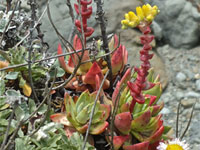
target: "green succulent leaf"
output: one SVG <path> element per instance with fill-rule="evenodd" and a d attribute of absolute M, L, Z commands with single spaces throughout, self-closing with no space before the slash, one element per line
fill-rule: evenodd
<path fill-rule="evenodd" d="M 4 94 L 5 90 L 5 80 L 1 78 L 0 79 L 0 96 L 2 96 Z"/>
<path fill-rule="evenodd" d="M 14 80 L 18 78 L 19 72 L 9 72 L 5 77 L 5 78 L 10 80 Z"/>
<path fill-rule="evenodd" d="M 89 120 L 89 116 L 88 109 L 89 105 L 85 107 L 77 114 L 76 119 L 80 124 L 84 124 Z"/>
<path fill-rule="evenodd" d="M 160 85 L 160 83 L 156 83 L 156 85 L 152 88 L 148 90 L 143 91 L 143 94 L 146 94 L 156 96 L 156 99 L 154 103 L 153 104 L 153 105 L 156 104 L 160 97 L 162 93 L 161 83 Z"/>

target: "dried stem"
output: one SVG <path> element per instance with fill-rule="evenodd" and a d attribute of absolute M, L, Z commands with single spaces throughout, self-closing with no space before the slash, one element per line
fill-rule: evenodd
<path fill-rule="evenodd" d="M 178 138 L 178 134 L 179 130 L 178 132 L 179 128 L 179 120 L 180 110 L 181 102 L 179 102 L 177 110 L 177 114 L 176 127 L 176 138 Z"/>
<path fill-rule="evenodd" d="M 31 23 L 30 36 L 30 40 L 29 42 L 30 46 L 28 50 L 28 68 L 29 80 L 32 91 L 36 102 L 39 102 L 39 100 L 35 91 L 34 85 L 33 83 L 32 72 L 31 68 L 32 62 L 31 64 L 32 60 L 31 62 L 32 58 L 31 59 L 32 55 L 31 57 L 32 53 L 32 47 L 33 35 L 33 31 L 35 30 L 33 30 L 36 18 L 36 2 L 35 0 L 31 0 L 29 1 L 31 8 Z"/>
<path fill-rule="evenodd" d="M 100 25 L 102 37 L 103 43 L 103 48 L 106 53 L 109 53 L 108 42 L 106 30 L 106 23 L 104 17 L 104 12 L 102 6 L 103 5 L 101 1 L 102 0 L 95 0 L 97 8 L 97 12 L 96 13 L 97 17 L 96 17 Z M 106 55 L 106 59 L 108 66 L 109 71 L 110 69 L 109 78 L 110 82 L 110 86 L 111 90 L 113 88 L 112 85 L 113 87 L 112 79 L 112 73 L 111 58 L 109 54 L 107 57 Z"/>
<path fill-rule="evenodd" d="M 193 105 L 192 109 L 188 123 L 183 133 L 180 138 L 180 140 L 182 140 L 189 128 L 193 115 L 196 102 L 193 104 Z"/>
<path fill-rule="evenodd" d="M 7 4 L 7 7 L 6 12 L 8 13 L 10 11 L 11 7 L 12 0 L 6 0 Z"/>
<path fill-rule="evenodd" d="M 89 133 L 90 128 L 92 123 L 92 119 L 94 115 L 96 104 L 100 94 L 101 90 L 103 86 L 104 82 L 106 79 L 110 71 L 111 70 L 108 70 L 105 75 L 101 83 L 98 91 L 95 99 L 94 104 L 92 108 L 92 110 L 90 114 L 89 124 L 87 129 L 85 137 L 83 146 L 82 150 L 85 150 L 85 148 L 87 140 Z"/>
<path fill-rule="evenodd" d="M 66 3 L 69 9 L 69 13 L 71 17 L 73 25 L 72 24 L 72 29 L 69 35 L 68 40 L 68 41 L 72 42 L 72 38 L 76 30 L 75 21 L 75 17 L 73 11 L 72 5 L 71 4 L 71 0 L 67 0 L 67 3 Z M 77 17 L 76 16 L 76 18 L 77 18 Z"/>

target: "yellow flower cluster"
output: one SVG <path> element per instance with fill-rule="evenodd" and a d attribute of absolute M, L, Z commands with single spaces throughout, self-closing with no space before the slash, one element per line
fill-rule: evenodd
<path fill-rule="evenodd" d="M 140 22 L 145 21 L 149 23 L 153 21 L 154 17 L 159 13 L 159 10 L 157 6 L 153 6 L 153 8 L 151 5 L 147 4 L 141 7 L 137 7 L 136 10 L 137 16 L 135 13 L 131 11 L 125 14 L 125 20 L 123 20 L 121 21 L 122 27 L 122 29 L 127 29 L 125 28 L 129 27 L 133 28 L 140 24 Z"/>

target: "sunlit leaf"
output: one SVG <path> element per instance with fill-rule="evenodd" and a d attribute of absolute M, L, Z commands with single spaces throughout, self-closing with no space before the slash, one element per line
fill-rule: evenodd
<path fill-rule="evenodd" d="M 9 72 L 5 77 L 6 79 L 13 80 L 17 79 L 18 77 L 19 72 Z"/>
<path fill-rule="evenodd" d="M 31 95 L 32 91 L 32 90 L 29 84 L 27 83 L 26 82 L 21 76 L 20 80 L 19 87 L 23 89 L 24 96 L 25 95 L 29 97 Z"/>

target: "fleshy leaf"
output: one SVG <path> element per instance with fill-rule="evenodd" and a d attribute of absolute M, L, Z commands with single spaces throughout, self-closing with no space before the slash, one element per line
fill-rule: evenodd
<path fill-rule="evenodd" d="M 141 143 L 140 143 L 132 145 L 125 145 L 123 146 L 123 150 L 148 150 L 149 144 L 149 142 L 143 142 Z"/>
<path fill-rule="evenodd" d="M 50 117 L 52 121 L 56 123 L 60 123 L 66 126 L 71 126 L 71 124 L 67 119 L 66 114 L 62 113 L 57 113 L 50 116 Z"/>
<path fill-rule="evenodd" d="M 127 135 L 125 136 L 114 136 L 113 138 L 113 142 L 114 150 L 118 150 L 127 140 L 129 140 L 130 137 Z"/>
<path fill-rule="evenodd" d="M 117 129 L 122 133 L 126 135 L 129 134 L 129 133 L 131 129 L 131 125 L 132 117 L 130 112 L 122 112 L 124 113 L 117 114 L 115 117 L 114 123 Z"/>
<path fill-rule="evenodd" d="M 143 114 L 133 120 L 131 124 L 131 129 L 138 131 L 136 130 L 139 130 L 137 129 L 142 130 L 142 128 L 146 126 L 149 122 L 151 118 L 151 112 L 148 108 Z"/>
<path fill-rule="evenodd" d="M 21 76 L 20 80 L 19 87 L 23 89 L 24 96 L 25 94 L 28 98 L 31 94 L 32 92 L 32 90 L 29 84 L 27 83 L 26 82 Z"/>
<path fill-rule="evenodd" d="M 106 121 L 102 122 L 99 122 L 101 123 L 91 125 L 90 132 L 90 134 L 96 135 L 100 134 L 105 131 L 105 130 L 108 126 L 110 124 Z"/>
<path fill-rule="evenodd" d="M 156 96 L 156 99 L 154 103 L 152 104 L 155 104 L 158 100 L 160 97 L 162 93 L 162 88 L 160 83 L 158 83 L 160 82 L 156 83 L 156 85 L 152 88 L 148 90 L 143 91 L 143 94 L 146 94 Z"/>

